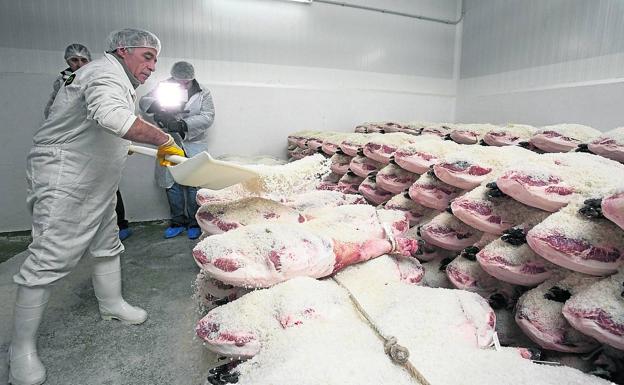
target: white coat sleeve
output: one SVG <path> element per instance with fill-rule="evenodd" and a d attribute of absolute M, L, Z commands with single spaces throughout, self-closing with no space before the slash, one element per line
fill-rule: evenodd
<path fill-rule="evenodd" d="M 84 90 L 88 118 L 95 121 L 102 127 L 116 136 L 123 137 L 127 132 L 137 118 L 134 112 L 134 105 L 130 105 L 128 99 L 128 91 L 115 74 L 105 73 L 91 80 Z"/>
<path fill-rule="evenodd" d="M 211 94 L 208 90 L 203 90 L 201 97 L 202 97 L 201 106 L 199 114 L 188 117 L 184 119 L 188 129 L 185 140 L 190 141 L 204 134 L 204 133 L 213 123 L 215 114 L 215 110 Z"/>

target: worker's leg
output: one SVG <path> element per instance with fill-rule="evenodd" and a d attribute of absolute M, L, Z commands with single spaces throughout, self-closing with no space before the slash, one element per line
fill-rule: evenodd
<path fill-rule="evenodd" d="M 50 285 L 68 274 L 78 262 L 87 249 L 99 227 L 101 219 L 85 202 L 90 202 L 90 190 L 81 184 L 76 182 L 78 177 L 69 175 L 72 170 L 81 176 L 80 170 L 69 166 L 70 159 L 60 156 L 60 150 L 44 148 L 39 155 L 33 152 L 29 155 L 27 203 L 32 213 L 32 241 L 28 248 L 29 253 L 13 280 L 19 285 L 15 308 L 15 321 L 10 351 L 10 376 L 14 384 L 37 384 L 45 380 L 45 370 L 37 355 L 36 345 L 37 333 L 49 295 Z M 93 207 L 99 207 L 96 200 Z"/>
<path fill-rule="evenodd" d="M 18 287 L 14 315 L 13 336 L 9 350 L 10 368 L 9 383 L 16 385 L 27 384 L 31 385 L 40 384 L 44 382 L 46 378 L 46 370 L 38 356 L 36 343 L 37 337 L 37 332 L 47 305 L 50 293 L 49 286 L 38 286 L 31 287 L 19 285 Z"/>
<path fill-rule="evenodd" d="M 122 241 L 129 237 L 132 233 L 131 228 L 130 230 L 128 222 L 125 218 L 125 209 L 122 197 L 119 190 L 116 190 L 116 205 L 115 210 L 117 217 L 117 225 L 119 228 L 119 237 Z"/>
<path fill-rule="evenodd" d="M 89 248 L 89 252 L 94 258 L 92 280 L 94 291 L 99 303 L 99 308 L 102 318 L 106 320 L 117 319 L 127 323 L 136 324 L 143 323 L 147 317 L 146 312 L 142 309 L 129 305 L 122 297 L 122 291 L 120 254 L 124 248 L 117 236 L 117 229 L 114 209 L 115 203 L 112 199 L 108 204 L 109 208 L 102 213 L 102 220 L 97 232 Z"/>
<path fill-rule="evenodd" d="M 188 231 L 188 238 L 193 239 L 198 238 L 201 234 L 201 230 L 199 226 L 196 218 L 196 214 L 199 208 L 196 198 L 198 188 L 192 187 L 185 187 L 186 203 L 187 212 L 187 216 L 189 220 Z"/>
<path fill-rule="evenodd" d="M 185 199 L 183 187 L 175 182 L 170 188 L 166 189 L 168 201 L 169 202 L 171 217 L 170 225 L 165 232 L 165 238 L 169 238 L 174 237 L 182 233 L 186 228 L 188 220 L 185 215 Z"/>

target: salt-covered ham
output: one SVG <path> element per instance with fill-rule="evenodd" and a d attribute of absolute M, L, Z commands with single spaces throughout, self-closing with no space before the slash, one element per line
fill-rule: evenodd
<path fill-rule="evenodd" d="M 454 259 L 443 255 L 438 255 L 438 256 L 422 263 L 421 264 L 425 272 L 422 282 L 424 286 L 435 288 L 446 288 L 450 289 L 454 287 L 448 278 L 446 271 L 447 265 Z"/>
<path fill-rule="evenodd" d="M 589 219 L 580 214 L 578 210 L 582 206 L 583 198 L 573 202 L 558 212 L 551 215 L 530 230 L 527 235 L 527 241 L 530 247 L 541 256 L 553 263 L 571 270 L 593 275 L 605 275 L 614 273 L 624 261 L 624 232 L 614 224 L 606 219 L 598 218 Z"/>
<path fill-rule="evenodd" d="M 197 301 L 199 309 L 203 312 L 233 301 L 241 297 L 249 292 L 248 289 L 237 287 L 223 283 L 215 279 L 208 276 L 204 271 L 200 271 L 197 276 L 194 285 L 195 290 L 194 297 Z"/>
<path fill-rule="evenodd" d="M 450 138 L 455 142 L 461 144 L 476 144 L 483 138 L 485 134 L 497 127 L 497 126 L 490 124 L 457 124 L 454 129 L 450 133 Z"/>
<path fill-rule="evenodd" d="M 331 163 L 330 167 L 333 172 L 340 175 L 344 175 L 349 169 L 350 164 L 353 157 L 349 156 L 345 154 L 340 150 L 336 151 L 330 159 Z"/>
<path fill-rule="evenodd" d="M 368 201 L 375 205 L 379 205 L 384 203 L 390 200 L 395 194 L 391 192 L 387 191 L 379 186 L 376 181 L 376 174 L 372 173 L 359 185 L 358 190 Z"/>
<path fill-rule="evenodd" d="M 405 170 L 398 166 L 394 160 L 392 159 L 389 164 L 378 171 L 376 175 L 376 182 L 379 187 L 394 194 L 398 194 L 408 189 L 419 177 L 419 175 Z"/>
<path fill-rule="evenodd" d="M 365 199 L 359 195 L 342 193 L 337 191 L 318 191 L 315 190 L 297 194 L 293 194 L 281 199 L 280 202 L 298 212 L 305 214 L 308 210 L 347 205 L 362 204 L 366 204 Z"/>
<path fill-rule="evenodd" d="M 421 135 L 435 135 L 443 138 L 450 134 L 450 133 L 457 125 L 450 123 L 438 123 L 436 124 L 432 124 L 424 127 L 421 132 Z"/>
<path fill-rule="evenodd" d="M 416 136 L 398 132 L 396 133 L 387 134 L 375 138 L 364 145 L 363 150 L 365 156 L 373 160 L 384 164 L 388 164 L 391 156 L 400 146 L 417 141 Z"/>
<path fill-rule="evenodd" d="M 541 127 L 534 136 L 530 137 L 530 143 L 540 149 L 546 152 L 567 152 L 576 148 L 578 144 L 588 142 L 592 139 L 600 135 L 600 131 L 588 126 L 577 124 L 559 124 Z"/>
<path fill-rule="evenodd" d="M 381 169 L 384 165 L 381 163 L 364 156 L 362 152 L 359 152 L 357 156 L 353 157 L 350 163 L 349 168 L 352 172 L 361 177 L 366 178 L 370 174 L 376 172 Z"/>
<path fill-rule="evenodd" d="M 576 292 L 564 305 L 562 312 L 567 321 L 576 329 L 582 333 L 592 337 L 601 342 L 624 351 L 624 269 L 621 269 L 618 273 L 593 284 L 585 289 Z"/>
<path fill-rule="evenodd" d="M 370 141 L 384 134 L 373 134 L 359 133 L 354 135 L 350 136 L 342 141 L 339 146 L 342 151 L 347 155 L 355 157 L 362 150 L 364 145 Z"/>
<path fill-rule="evenodd" d="M 624 230 L 624 188 L 618 188 L 615 193 L 610 194 L 603 198 L 601 202 L 601 207 L 602 213 L 604 217 L 610 220 Z"/>
<path fill-rule="evenodd" d="M 339 191 L 340 189 L 338 186 L 338 182 L 342 176 L 342 175 L 331 172 L 331 173 L 324 177 L 323 178 L 317 186 L 316 189 L 320 190 Z"/>
<path fill-rule="evenodd" d="M 338 190 L 346 193 L 353 194 L 357 194 L 359 186 L 363 182 L 365 178 L 361 177 L 349 170 L 340 179 L 337 184 Z"/>
<path fill-rule="evenodd" d="M 417 242 L 400 237 L 408 228 L 408 221 L 402 212 L 387 210 L 376 210 L 368 205 L 345 205 L 343 206 L 308 211 L 309 221 L 299 224 L 283 224 L 278 222 L 245 226 L 229 232 L 208 237 L 197 244 L 193 251 L 193 256 L 197 264 L 213 278 L 225 283 L 241 287 L 268 287 L 296 276 L 323 277 L 352 264 L 368 260 L 390 252 L 409 256 L 417 251 Z"/>
<path fill-rule="evenodd" d="M 523 331 L 535 342 L 544 348 L 556 351 L 582 353 L 588 352 L 599 346 L 594 339 L 583 334 L 571 327 L 562 314 L 563 305 L 571 296 L 584 290 L 599 279 L 578 273 L 569 273 L 568 276 L 552 278 L 524 294 L 518 301 L 516 309 L 516 321 Z"/>
<path fill-rule="evenodd" d="M 345 140 L 354 135 L 353 133 L 335 132 L 333 135 L 324 139 L 321 146 L 321 150 L 328 155 L 333 155 L 339 148 L 340 143 Z"/>
<path fill-rule="evenodd" d="M 412 200 L 408 193 L 402 193 L 394 196 L 388 201 L 385 203 L 384 208 L 392 210 L 399 210 L 405 212 L 411 227 L 415 226 L 431 219 L 437 212 L 436 210 L 420 205 Z"/>
<path fill-rule="evenodd" d="M 438 163 L 432 167 L 437 177 L 446 183 L 462 189 L 471 189 L 476 187 L 487 180 L 490 180 L 506 167 L 518 163 L 517 159 L 524 159 L 528 161 L 535 156 L 533 153 L 520 147 L 508 147 L 504 148 L 494 147 L 472 146 L 462 146 L 459 151 L 450 153 L 440 159 Z"/>
<path fill-rule="evenodd" d="M 450 201 L 459 195 L 463 190 L 445 183 L 440 180 L 432 173 L 427 173 L 420 176 L 420 178 L 410 186 L 408 193 L 412 200 L 424 206 L 438 210 L 445 210 L 449 205 Z"/>
<path fill-rule="evenodd" d="M 593 153 L 619 162 L 624 163 L 624 127 L 619 127 L 605 133 L 601 133 L 598 137 L 587 144 L 588 149 Z"/>
<path fill-rule="evenodd" d="M 572 152 L 563 154 L 548 154 L 540 155 L 528 162 L 519 163 L 504 170 L 496 182 L 499 189 L 522 203 L 548 211 L 555 212 L 572 200 L 576 194 L 592 194 L 598 191 L 609 188 L 614 185 L 619 178 L 624 177 L 624 167 L 620 164 L 605 158 L 589 154 Z"/>
<path fill-rule="evenodd" d="M 484 247 L 476 254 L 477 261 L 483 270 L 492 276 L 502 281 L 517 285 L 526 286 L 535 286 L 550 278 L 557 267 L 535 253 L 526 243 L 517 244 L 517 235 L 513 244 L 506 241 L 504 237 L 495 240 Z M 523 232 L 522 228 L 516 228 L 511 231 Z"/>
<path fill-rule="evenodd" d="M 477 229 L 488 233 L 497 234 L 502 234 L 504 230 L 520 224 L 529 221 L 534 217 L 539 217 L 538 221 L 544 219 L 548 214 L 541 210 L 523 205 L 523 204 L 499 193 L 494 184 L 487 184 L 478 187 L 455 199 L 451 204 L 451 208 L 454 215 L 465 223 Z"/>
<path fill-rule="evenodd" d="M 289 223 L 297 223 L 304 222 L 305 218 L 296 210 L 288 207 L 285 205 L 268 199 L 257 197 L 250 197 L 231 202 L 223 203 L 209 203 L 201 206 L 196 214 L 196 218 L 199 225 L 206 234 L 219 234 L 225 232 L 244 226 L 257 223 L 262 223 L 266 221 L 279 221 Z"/>
<path fill-rule="evenodd" d="M 514 124 L 510 124 L 494 128 L 485 134 L 482 141 L 488 145 L 497 147 L 517 145 L 521 142 L 527 141 L 537 132 L 537 128 L 528 125 Z"/>
<path fill-rule="evenodd" d="M 437 162 L 439 158 L 447 154 L 460 148 L 455 142 L 441 140 L 438 136 L 429 135 L 419 137 L 418 141 L 399 147 L 394 154 L 394 159 L 399 166 L 408 171 L 419 174 L 423 174 L 429 171 L 430 167 Z"/>
<path fill-rule="evenodd" d="M 481 238 L 483 233 L 463 223 L 449 213 L 443 212 L 434 217 L 430 222 L 426 223 L 420 227 L 421 236 L 426 242 L 444 249 L 449 250 L 459 251 L 475 243 Z"/>

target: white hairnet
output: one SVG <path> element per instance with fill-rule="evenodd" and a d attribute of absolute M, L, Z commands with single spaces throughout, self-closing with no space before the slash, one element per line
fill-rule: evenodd
<path fill-rule="evenodd" d="M 112 32 L 109 36 L 107 42 L 108 48 L 107 52 L 113 52 L 119 48 L 137 48 L 135 47 L 153 48 L 159 53 L 161 49 L 161 45 L 160 41 L 156 35 L 146 30 L 128 28 Z"/>
<path fill-rule="evenodd" d="M 85 58 L 91 61 L 91 55 L 87 47 L 78 43 L 74 43 L 66 47 L 64 55 L 64 59 L 67 60 L 73 57 L 80 57 Z"/>
<path fill-rule="evenodd" d="M 171 75 L 174 79 L 179 80 L 191 80 L 195 78 L 194 67 L 189 63 L 185 61 L 181 61 L 174 63 L 171 69 Z"/>

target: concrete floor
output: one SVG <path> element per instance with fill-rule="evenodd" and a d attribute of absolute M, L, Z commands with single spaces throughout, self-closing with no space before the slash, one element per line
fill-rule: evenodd
<path fill-rule="evenodd" d="M 101 321 L 90 279 L 90 258 L 84 258 L 70 275 L 56 284 L 41 328 L 38 343 L 40 356 L 48 371 L 47 385 L 116 385 L 129 384 L 136 385 L 175 384 L 186 385 L 203 384 L 209 369 L 217 363 L 217 357 L 205 349 L 194 333 L 194 326 L 200 316 L 192 299 L 192 284 L 198 270 L 190 254 L 195 242 L 183 236 L 168 240 L 161 238 L 166 225 L 159 223 L 132 226 L 134 234 L 124 242 L 126 250 L 122 257 L 123 291 L 127 301 L 144 308 L 148 313 L 149 319 L 141 326 L 127 326 L 115 321 Z M 7 351 L 9 345 L 16 288 L 11 278 L 27 255 L 22 252 L 0 264 L 0 378 L 0 385 L 8 382 Z M 24 248 L 27 244 L 23 240 L 13 241 L 0 236 L 0 249 L 6 250 L 19 244 Z"/>

